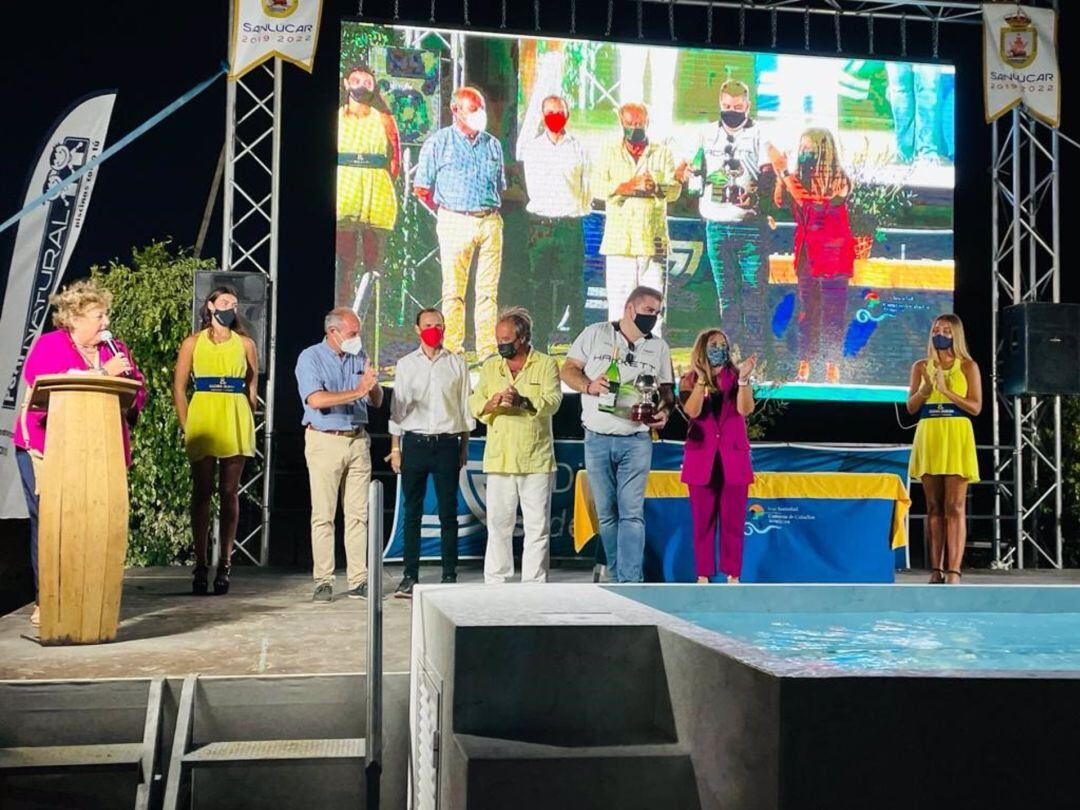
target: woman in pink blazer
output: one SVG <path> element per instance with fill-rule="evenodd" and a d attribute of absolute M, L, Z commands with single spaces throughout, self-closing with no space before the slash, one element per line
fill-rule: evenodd
<path fill-rule="evenodd" d="M 728 336 L 721 329 L 706 329 L 698 335 L 691 353 L 691 370 L 679 382 L 684 410 L 689 420 L 681 479 L 688 486 L 693 523 L 693 537 L 697 582 L 706 584 L 717 571 L 716 548 L 717 527 L 719 523 L 720 545 L 719 569 L 730 582 L 738 582 L 741 574 L 745 516 L 749 485 L 754 481 L 745 417 L 754 410 L 754 400 L 749 378 L 757 359 L 752 355 L 737 365 L 732 361 Z"/>

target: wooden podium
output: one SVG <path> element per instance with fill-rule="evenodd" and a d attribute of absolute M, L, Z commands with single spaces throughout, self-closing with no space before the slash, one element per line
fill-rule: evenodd
<path fill-rule="evenodd" d="M 132 403 L 142 383 L 121 377 L 71 373 L 38 376 L 31 393 L 31 406 L 48 411 L 44 461 L 39 481 L 39 576 L 40 642 L 44 645 L 99 643 L 116 639 L 128 534 L 129 505 L 121 415 Z"/>

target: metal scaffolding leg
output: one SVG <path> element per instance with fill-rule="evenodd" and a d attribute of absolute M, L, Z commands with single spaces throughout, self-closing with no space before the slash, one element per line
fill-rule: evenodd
<path fill-rule="evenodd" d="M 227 85 L 227 100 L 223 220 L 222 269 L 262 273 L 268 280 L 266 368 L 261 370 L 259 405 L 256 415 L 257 442 L 255 463 L 247 465 L 240 489 L 242 500 L 259 510 L 255 527 L 236 540 L 235 549 L 256 564 L 264 566 L 269 562 L 270 507 L 273 481 L 273 430 L 277 319 L 278 236 L 282 97 L 282 61 L 275 58 Z"/>
<path fill-rule="evenodd" d="M 1018 107 L 992 125 L 993 172 L 992 229 L 993 251 L 993 416 L 995 445 L 1012 445 L 1012 459 L 1004 463 L 995 449 L 995 468 L 1014 465 L 1015 488 L 1011 491 L 1000 487 L 994 498 L 999 510 L 1009 509 L 1015 522 L 1010 549 L 998 544 L 996 564 L 1023 567 L 1029 559 L 1059 568 L 1063 567 L 1062 516 L 1061 397 L 1006 397 L 1000 390 L 1000 371 L 1007 348 L 997 326 L 1002 306 L 1033 302 L 1060 303 L 1060 270 L 1061 242 L 1059 200 L 1060 182 L 1060 134 Z"/>

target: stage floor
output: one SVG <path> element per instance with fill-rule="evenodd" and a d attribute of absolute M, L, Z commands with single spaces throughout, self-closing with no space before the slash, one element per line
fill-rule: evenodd
<path fill-rule="evenodd" d="M 309 574 L 292 570 L 269 570 L 243 567 L 234 570 L 230 595 L 223 597 L 195 597 L 190 595 L 190 569 L 176 568 L 132 569 L 126 573 L 119 634 L 116 642 L 101 645 L 45 648 L 25 637 L 37 635 L 28 620 L 32 605 L 0 617 L 0 679 L 84 679 L 126 677 L 181 676 L 188 674 L 227 675 L 366 672 L 366 602 L 339 597 L 331 604 L 311 603 L 313 585 Z M 408 672 L 412 600 L 388 598 L 384 602 L 384 672 Z M 1035 570 L 998 572 L 975 570 L 965 573 L 965 584 L 1080 584 L 1080 570 L 1058 571 Z M 551 581 L 561 583 L 592 582 L 591 572 L 583 567 L 552 568 Z M 463 564 L 459 574 L 460 583 L 480 583 L 483 577 L 478 563 Z M 386 566 L 383 588 L 389 596 L 401 576 L 400 565 Z M 924 572 L 898 574 L 899 583 L 925 583 Z M 424 567 L 420 578 L 426 583 L 438 582 L 439 567 Z M 339 576 L 338 587 L 344 588 L 343 577 Z"/>

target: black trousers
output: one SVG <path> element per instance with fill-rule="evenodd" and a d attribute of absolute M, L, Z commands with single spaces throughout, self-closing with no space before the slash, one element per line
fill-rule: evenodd
<path fill-rule="evenodd" d="M 456 573 L 458 532 L 457 509 L 457 494 L 459 474 L 460 437 L 454 434 L 434 436 L 406 433 L 401 438 L 401 484 L 404 507 L 404 575 L 418 580 L 422 518 L 424 514 L 424 497 L 429 474 L 433 476 L 438 508 L 441 544 L 441 555 L 443 575 Z"/>

